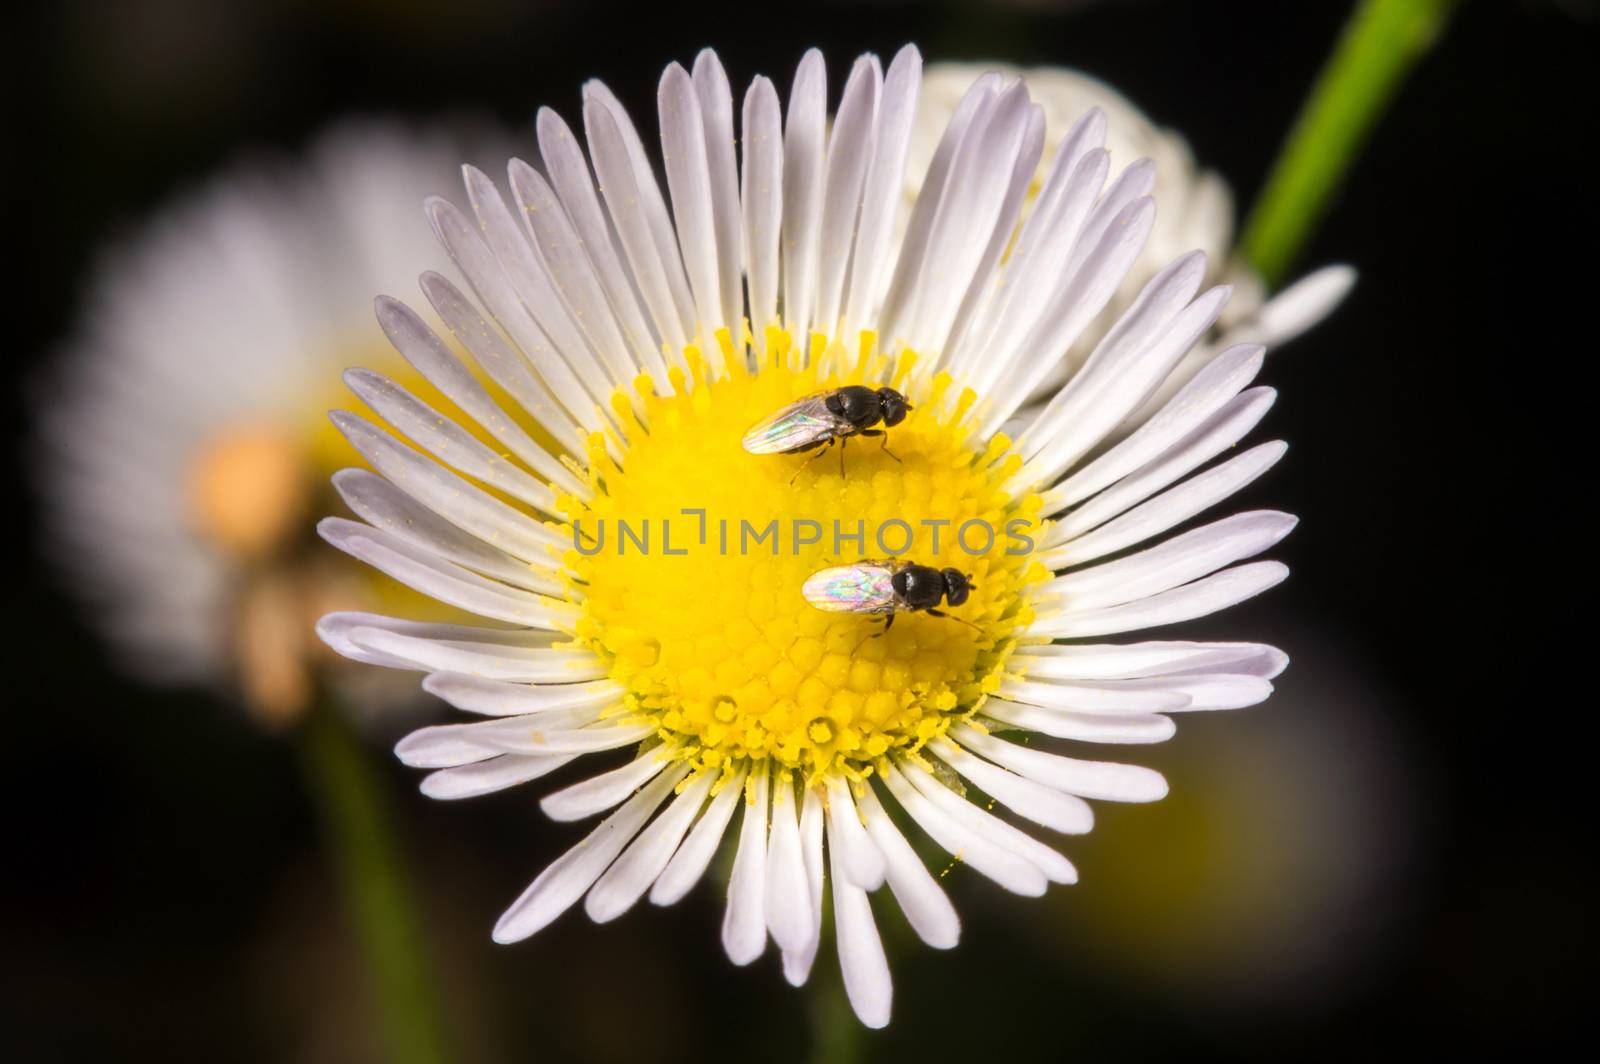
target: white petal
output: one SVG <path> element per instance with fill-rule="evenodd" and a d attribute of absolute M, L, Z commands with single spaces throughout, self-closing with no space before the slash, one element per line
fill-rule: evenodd
<path fill-rule="evenodd" d="M 393 345 L 417 371 L 521 460 L 546 480 L 559 484 L 566 490 L 582 490 L 582 483 L 565 467 L 523 431 L 488 393 L 473 375 L 415 312 L 403 303 L 381 295 L 375 302 L 378 321 Z"/>
<path fill-rule="evenodd" d="M 1034 327 L 1062 285 L 1067 258 L 1104 182 L 1109 163 L 1107 152 L 1097 147 L 1080 158 L 1060 189 L 1047 201 L 1042 193 L 1004 271 L 1000 298 L 987 309 L 980 323 L 961 342 L 961 350 L 951 369 L 971 370 L 988 351 L 1020 351 L 1019 343 Z"/>
<path fill-rule="evenodd" d="M 823 849 L 825 814 L 824 803 L 818 788 L 812 787 L 805 790 L 799 826 L 811 917 L 811 935 L 801 949 L 783 952 L 783 968 L 786 980 L 793 986 L 802 986 L 807 980 L 820 944 L 824 879 L 824 856 Z"/>
<path fill-rule="evenodd" d="M 1165 674 L 1191 672 L 1245 674 L 1271 679 L 1283 671 L 1289 659 L 1278 649 L 1259 643 L 1214 643 L 1179 641 L 1153 641 L 1122 645 L 1049 645 L 1018 648 L 1011 660 L 1018 675 L 1064 680 L 1122 679 L 1161 676 Z"/>
<path fill-rule="evenodd" d="M 833 869 L 834 912 L 841 969 L 847 997 L 859 1020 L 869 1028 L 883 1028 L 889 1023 L 892 1001 L 892 983 L 884 950 L 873 919 L 867 894 L 848 880 L 848 873 L 842 869 L 842 858 L 837 850 L 830 850 Z"/>
<path fill-rule="evenodd" d="M 1186 707 L 1191 699 L 1186 695 L 1166 690 L 1130 689 L 1111 686 L 1094 686 L 1069 683 L 1044 682 L 1006 678 L 998 693 L 1005 698 L 1050 709 L 1075 712 L 1152 713 L 1168 712 Z"/>
<path fill-rule="evenodd" d="M 1128 511 L 1121 516 L 1078 538 L 1046 552 L 1040 557 L 1044 564 L 1057 568 L 1081 564 L 1145 541 L 1163 533 L 1234 494 L 1262 475 L 1281 459 L 1288 446 L 1280 441 L 1272 441 L 1257 446 L 1201 473 Z"/>
<path fill-rule="evenodd" d="M 723 316 L 725 322 L 736 332 L 743 316 L 741 273 L 742 240 L 738 176 L 735 155 L 732 92 L 726 73 L 714 51 L 708 48 L 697 54 L 692 76 L 705 128 L 705 141 L 711 187 Z"/>
<path fill-rule="evenodd" d="M 815 295 L 816 262 L 822 209 L 825 161 L 826 93 L 826 71 L 822 54 L 813 48 L 807 51 L 798 67 L 791 91 L 785 122 L 783 176 L 784 211 L 783 222 L 783 319 L 802 348 L 809 328 Z"/>
<path fill-rule="evenodd" d="M 743 107 L 743 161 L 741 195 L 743 204 L 749 292 L 749 321 L 758 345 L 764 344 L 764 328 L 776 320 L 779 277 L 779 243 L 783 209 L 783 162 L 782 115 L 776 92 L 768 78 L 756 77 L 746 94 Z"/>
<path fill-rule="evenodd" d="M 840 104 L 834 116 L 828 147 L 822 211 L 818 237 L 817 282 L 813 328 L 833 334 L 838 324 L 845 283 L 860 207 L 861 194 L 871 157 L 881 76 L 876 57 L 867 54 L 856 61 L 847 80 Z"/>
<path fill-rule="evenodd" d="M 827 834 L 830 847 L 837 851 L 853 883 L 865 890 L 872 891 L 883 884 L 885 872 L 883 858 L 864 829 L 852 799 L 849 785 L 841 776 L 833 775 L 825 780 L 827 791 Z"/>
<path fill-rule="evenodd" d="M 626 109 L 602 82 L 593 79 L 583 86 L 585 120 L 601 186 L 614 217 L 618 214 L 618 202 L 611 193 L 625 194 L 634 201 L 660 264 L 666 268 L 668 281 L 682 321 L 686 324 L 691 321 L 693 307 L 681 261 L 677 253 L 673 225 L 654 173 L 653 162 Z M 608 149 L 620 144 L 630 179 L 615 184 L 601 169 L 599 157 L 603 143 Z M 603 112 L 609 121 L 597 122 L 592 120 L 591 107 Z"/>
<path fill-rule="evenodd" d="M 542 715 L 528 720 L 517 718 L 460 726 L 477 729 L 485 741 L 506 752 L 531 754 L 600 752 L 632 745 L 656 734 L 656 726 L 651 723 L 632 725 L 618 724 L 556 730 L 545 725 Z"/>
<path fill-rule="evenodd" d="M 1131 435 L 1062 482 L 1053 495 L 1065 506 L 1079 502 L 1158 458 L 1187 436 L 1253 380 L 1264 361 L 1264 348 L 1240 346 L 1220 355 L 1200 372 L 1153 417 Z"/>
<path fill-rule="evenodd" d="M 427 639 L 460 639 L 511 646 L 548 646 L 557 638 L 554 633 L 523 628 L 505 629 L 414 621 L 358 611 L 337 611 L 323 616 L 316 624 L 317 635 L 336 652 L 352 659 L 391 668 L 410 669 L 415 667 L 412 661 L 374 652 L 358 645 L 350 639 L 350 633 L 363 629 L 379 629 Z"/>
<path fill-rule="evenodd" d="M 725 781 L 666 868 L 651 889 L 650 900 L 653 904 L 664 906 L 673 904 L 682 898 L 700 879 L 713 857 L 744 789 L 745 776 L 743 770 Z"/>
<path fill-rule="evenodd" d="M 419 729 L 402 738 L 395 748 L 395 753 L 402 763 L 414 768 L 451 768 L 483 762 L 498 756 L 502 751 L 489 743 L 476 739 L 473 732 L 460 725 L 445 725 Z"/>
<path fill-rule="evenodd" d="M 943 352 L 965 294 L 980 272 L 998 226 L 1010 230 L 1016 218 L 1003 215 L 1014 180 L 1018 153 L 1034 145 L 1028 134 L 1035 115 L 1024 83 L 1015 79 L 979 110 L 958 149 L 928 242 L 913 308 L 903 327 L 906 340 L 914 349 Z"/>
<path fill-rule="evenodd" d="M 953 820 L 992 843 L 1036 865 L 1053 883 L 1074 884 L 1078 877 L 1075 869 L 1066 858 L 1049 847 L 968 801 L 937 780 L 929 771 L 908 761 L 900 767 L 907 779 L 927 798 Z"/>
<path fill-rule="evenodd" d="M 883 297 L 894 250 L 891 235 L 900 196 L 921 81 L 922 58 L 914 45 L 906 45 L 896 54 L 884 78 L 870 164 L 863 189 L 860 219 L 857 228 L 842 335 L 849 337 L 870 322 Z"/>
<path fill-rule="evenodd" d="M 505 621 L 513 624 L 550 630 L 568 630 L 576 613 L 570 604 L 515 589 L 486 579 L 473 572 L 429 554 L 381 530 L 339 518 L 326 518 L 317 525 L 318 533 L 329 543 L 423 594 L 482 617 Z"/>
<path fill-rule="evenodd" d="M 438 463 L 400 443 L 394 437 L 349 412 L 335 410 L 328 416 L 350 443 L 381 474 L 415 500 L 466 533 L 526 561 L 550 566 L 564 547 L 560 535 L 451 472 Z"/>
<path fill-rule="evenodd" d="M 1259 554 L 1282 540 L 1298 524 L 1295 516 L 1275 511 L 1256 511 L 1237 514 L 1192 530 L 1149 549 L 1059 577 L 1035 589 L 1035 595 L 1057 597 L 1070 610 L 1092 609 L 1135 601 L 1202 577 L 1234 562 Z"/>
<path fill-rule="evenodd" d="M 1261 654 L 1237 659 L 1246 672 L 1207 671 L 1203 666 L 1176 673 L 1139 678 L 1098 680 L 1098 691 L 1121 696 L 1155 695 L 1171 698 L 1174 704 L 1159 710 L 1168 713 L 1240 708 L 1262 702 L 1273 691 L 1269 675 L 1277 675 L 1286 657 L 1270 648 L 1262 648 Z M 1051 696 L 1038 696 L 1025 688 L 1053 690 L 1061 685 L 1052 682 L 1024 685 L 1012 680 L 999 692 L 1017 701 L 1040 706 L 1052 711 L 1065 710 L 1086 715 L 1115 714 L 1125 712 L 1129 706 L 1110 701 L 1098 706 L 1055 705 Z M 1209 655 L 1193 655 L 1192 660 L 1202 661 Z M 1211 654 L 1211 658 L 1227 661 L 1222 654 Z"/>
<path fill-rule="evenodd" d="M 584 118 L 587 140 L 601 192 L 627 259 L 629 270 L 667 348 L 676 353 L 686 344 L 693 315 L 686 277 L 663 201 L 643 149 L 623 109 L 603 86 L 593 81 L 585 86 Z"/>
<path fill-rule="evenodd" d="M 1136 714 L 1079 713 L 1049 709 L 992 698 L 984 703 L 983 714 L 1004 724 L 1058 738 L 1110 744 L 1161 743 L 1175 734 L 1175 726 L 1168 716 Z"/>
<path fill-rule="evenodd" d="M 1093 828 L 1093 812 L 1088 803 L 1077 797 L 1041 785 L 977 757 L 949 740 L 942 737 L 932 745 L 933 752 L 963 776 L 1017 814 L 1062 833 L 1083 835 Z"/>
<path fill-rule="evenodd" d="M 621 704 L 626 689 L 610 680 L 600 680 L 583 683 L 527 685 L 491 680 L 476 676 L 440 672 L 431 674 L 421 682 L 424 690 L 467 712 L 499 717 L 518 716 L 563 709 L 600 709 Z"/>
<path fill-rule="evenodd" d="M 869 785 L 858 803 L 866 819 L 867 830 L 885 858 L 887 882 L 908 921 L 921 939 L 932 948 L 949 949 L 959 944 L 960 920 L 947 896 L 924 866 L 908 841 L 894 824 Z"/>
<path fill-rule="evenodd" d="M 1357 276 L 1354 268 L 1344 265 L 1332 265 L 1320 269 L 1298 280 L 1276 295 L 1258 310 L 1253 320 L 1229 334 L 1230 341 L 1246 340 L 1258 342 L 1276 348 L 1302 334 L 1333 312 L 1354 286 Z"/>
<path fill-rule="evenodd" d="M 1102 343 L 1056 401 L 1052 402 L 1026 434 L 1028 449 L 1036 451 L 1020 475 L 1028 483 L 1049 483 L 1089 453 L 1155 392 L 1179 360 L 1202 337 L 1219 315 L 1231 291 L 1224 286 L 1206 291 L 1174 315 L 1166 314 L 1173 301 L 1187 289 L 1184 266 L 1197 262 L 1203 270 L 1204 261 L 1198 254 L 1178 260 L 1171 275 L 1159 275 Z"/>
<path fill-rule="evenodd" d="M 604 821 L 582 841 L 547 867 L 499 919 L 493 931 L 494 941 L 504 944 L 525 939 L 548 925 L 581 897 L 599 877 L 670 793 L 676 781 L 672 774 L 663 774 Z"/>
<path fill-rule="evenodd" d="M 1038 866 L 973 832 L 930 801 L 901 774 L 897 767 L 890 765 L 883 774 L 884 781 L 895 798 L 918 825 L 940 846 L 956 858 L 1011 892 L 1026 896 L 1040 896 L 1046 891 L 1049 880 Z"/>
<path fill-rule="evenodd" d="M 422 768 L 444 768 L 483 760 L 498 753 L 530 754 L 539 756 L 596 752 L 633 744 L 652 733 L 654 729 L 605 725 L 588 726 L 582 718 L 572 719 L 563 710 L 535 717 L 467 724 L 434 725 L 420 729 L 405 736 L 395 747 L 396 756 L 407 766 Z"/>
<path fill-rule="evenodd" d="M 679 64 L 668 65 L 660 80 L 657 97 L 664 160 L 678 240 L 696 306 L 700 338 L 708 341 L 714 332 L 727 324 L 723 318 L 712 190 L 705 138 L 706 126 L 692 79 Z M 713 366 L 720 366 L 720 352 L 713 347 L 706 352 Z"/>
<path fill-rule="evenodd" d="M 1045 137 L 1045 120 L 1042 107 L 1031 105 L 1029 116 L 1012 163 L 1011 175 L 987 245 L 980 258 L 958 308 L 944 345 L 948 349 L 958 349 L 983 310 L 998 297 L 997 290 L 1006 284 L 999 270 L 1001 259 L 1017 238 L 1017 219 L 1038 168 Z"/>
<path fill-rule="evenodd" d="M 792 780 L 780 778 L 774 784 L 766 870 L 765 899 L 766 920 L 773 939 L 783 951 L 793 952 L 803 951 L 815 933 L 808 880 L 805 866 Z"/>
<path fill-rule="evenodd" d="M 573 240 L 546 242 L 539 252 L 524 234 L 492 181 L 475 167 L 464 166 L 463 179 L 481 232 L 488 242 L 517 295 L 553 345 L 593 398 L 605 406 L 615 381 L 630 379 L 637 368 L 620 343 L 591 344 L 584 334 L 581 307 L 568 304 L 551 273 L 552 264 L 571 278 L 575 271 L 589 272 L 587 265 L 570 245 Z M 545 188 L 535 201 L 565 222 L 565 214 Z M 508 169 L 515 174 L 519 168 L 514 164 Z M 609 311 L 601 311 L 605 319 L 610 320 Z"/>
<path fill-rule="evenodd" d="M 530 363 L 483 313 L 447 279 L 429 270 L 420 276 L 420 287 L 455 339 L 471 353 L 490 380 L 503 389 L 570 454 L 583 454 L 586 429 L 581 426 L 545 383 L 532 373 Z M 552 480 L 585 500 L 591 496 L 591 490 L 564 467 L 549 474 Z"/>
<path fill-rule="evenodd" d="M 1190 703 L 1182 712 L 1228 710 L 1249 707 L 1265 701 L 1273 691 L 1273 684 L 1265 677 L 1246 675 L 1214 675 L 1195 674 L 1182 677 L 1165 678 L 1159 681 L 1165 688 L 1182 692 L 1190 697 Z"/>
<path fill-rule="evenodd" d="M 597 923 L 611 920 L 631 909 L 656 880 L 673 855 L 689 826 L 702 807 L 716 776 L 712 771 L 699 777 L 669 804 L 667 810 L 646 828 L 591 889 L 585 900 L 585 912 Z M 688 773 L 688 765 L 678 765 L 671 774 L 680 779 Z"/>
<path fill-rule="evenodd" d="M 1094 155 L 1105 157 L 1107 153 L 1103 149 L 1107 125 L 1104 113 L 1098 108 L 1091 108 L 1075 121 L 1058 146 L 1010 260 L 1020 263 L 1031 261 L 1039 243 L 1049 235 L 1066 235 L 1064 253 L 1069 250 L 1075 236 L 1076 226 L 1061 234 L 1058 228 L 1064 205 L 1075 197 L 1069 190 L 1085 171 L 1084 160 Z M 1084 218 L 1103 184 L 1105 174 L 1103 170 L 1100 177 L 1094 181 L 1083 211 Z M 1063 257 L 1058 264 L 1059 271 L 1064 272 L 1067 260 Z"/>
<path fill-rule="evenodd" d="M 1105 232 L 1115 226 L 1128 205 L 1150 195 L 1154 190 L 1156 175 L 1156 165 L 1152 159 L 1138 159 L 1128 164 L 1102 196 L 1085 226 L 1084 233 L 1067 266 L 1069 272 L 1080 268 L 1089 255 L 1089 251 Z"/>
<path fill-rule="evenodd" d="M 925 174 L 905 232 L 879 318 L 879 324 L 886 346 L 904 335 L 906 321 L 919 294 L 918 282 L 922 276 L 935 223 L 960 146 L 981 111 L 987 115 L 1003 81 L 998 74 L 990 73 L 978 78 L 968 90 L 952 115 Z"/>
<path fill-rule="evenodd" d="M 1082 761 L 1003 741 L 966 724 L 951 729 L 950 736 L 953 741 L 1037 783 L 1086 798 L 1114 801 L 1145 802 L 1158 800 L 1167 794 L 1167 784 L 1160 774 L 1146 767 L 1107 762 Z"/>
<path fill-rule="evenodd" d="M 601 375 L 587 358 L 581 359 L 581 372 L 530 311 L 501 264 L 474 225 L 453 205 L 435 196 L 424 205 L 432 225 L 476 295 L 534 368 L 561 404 L 586 431 L 601 431 L 610 424 L 601 405 L 609 396 Z"/>
<path fill-rule="evenodd" d="M 495 580 L 526 590 L 552 595 L 568 594 L 553 569 L 519 560 L 462 531 L 410 497 L 388 481 L 367 470 L 352 468 L 338 471 L 331 481 L 346 504 L 366 523 L 386 531 L 423 551 L 429 552 Z"/>
<path fill-rule="evenodd" d="M 606 664 L 588 649 L 558 649 L 546 646 L 517 646 L 496 642 L 421 637 L 377 628 L 351 628 L 345 638 L 358 647 L 408 664 L 409 668 L 432 672 L 465 673 L 493 680 L 559 685 L 599 679 L 605 675 Z"/>
<path fill-rule="evenodd" d="M 1131 203 L 1101 238 L 1081 267 L 1063 284 L 1031 330 L 1018 345 L 1018 350 L 1038 353 L 1025 372 L 1013 372 L 1003 381 L 991 380 L 987 374 L 979 379 L 990 396 L 990 409 L 980 431 L 991 432 L 1005 421 L 1054 369 L 1058 361 L 1108 303 L 1144 245 L 1154 222 L 1154 204 L 1147 198 Z M 1053 409 L 1072 400 L 1069 391 L 1065 390 L 1039 415 L 1042 422 L 1047 416 L 1058 423 Z"/>
<path fill-rule="evenodd" d="M 641 357 L 664 392 L 668 386 L 658 348 L 659 335 L 645 316 L 613 242 L 584 154 L 574 133 L 554 111 L 541 107 L 536 119 L 540 155 L 553 187 L 604 290 L 607 299 L 633 351 Z M 513 175 L 513 189 L 518 184 Z"/>
<path fill-rule="evenodd" d="M 1030 628 L 1030 633 L 1058 638 L 1083 638 L 1156 627 L 1202 617 L 1246 600 L 1280 583 L 1288 574 L 1288 568 L 1277 562 L 1256 562 L 1228 569 L 1183 586 L 1133 603 L 1096 610 L 1045 617 Z"/>
<path fill-rule="evenodd" d="M 764 908 L 768 817 L 770 781 L 766 765 L 763 761 L 752 772 L 744 813 L 737 852 L 729 885 L 722 929 L 722 941 L 729 958 L 737 965 L 745 965 L 754 961 L 765 949 L 767 934 Z"/>
<path fill-rule="evenodd" d="M 1269 387 L 1248 389 L 1229 402 L 1182 441 L 1171 448 L 1159 458 L 1105 490 L 1059 520 L 1046 539 L 1050 543 L 1065 542 L 1095 528 L 1178 480 L 1236 443 L 1256 425 L 1275 401 L 1276 392 Z M 1053 490 L 1045 493 L 1043 513 L 1056 513 L 1061 507 L 1060 497 Z"/>
<path fill-rule="evenodd" d="M 538 291 L 530 307 L 543 324 L 546 316 L 560 314 L 561 329 L 547 326 L 547 331 L 563 350 L 574 347 L 568 361 L 598 362 L 613 383 L 629 383 L 639 368 L 603 290 L 575 226 L 545 178 L 519 158 L 508 162 L 508 177 L 528 241 L 538 249 Z"/>
<path fill-rule="evenodd" d="M 539 801 L 542 811 L 554 821 L 576 821 L 614 808 L 668 766 L 671 748 L 658 746 L 647 750 L 631 762 L 548 795 Z"/>
<path fill-rule="evenodd" d="M 1081 368 L 1018 443 L 1023 454 L 1032 464 L 1042 460 L 1038 456 L 1060 449 L 1069 457 L 1081 451 L 1080 438 L 1099 439 L 1107 422 L 1113 425 L 1121 418 L 1097 408 L 1131 370 L 1148 377 L 1159 367 L 1151 365 L 1147 353 L 1187 313 L 1197 327 L 1182 332 L 1199 334 L 1214 318 L 1221 305 L 1214 291 L 1199 308 L 1192 305 L 1205 275 L 1206 257 L 1198 250 L 1177 258 L 1144 284 L 1138 295 L 1096 345 Z M 1078 424 L 1084 414 L 1094 415 L 1096 427 L 1080 431 Z M 1182 353 L 1182 349 L 1168 352 L 1160 361 L 1170 366 Z M 1098 240 L 1115 241 L 1118 237 L 1116 226 Z M 1102 253 L 1098 250 L 1085 263 Z"/>
<path fill-rule="evenodd" d="M 504 754 L 489 759 L 455 767 L 437 770 L 424 777 L 420 786 L 421 792 L 428 797 L 441 800 L 461 799 L 495 792 L 542 777 L 570 762 L 580 755 L 520 755 Z"/>

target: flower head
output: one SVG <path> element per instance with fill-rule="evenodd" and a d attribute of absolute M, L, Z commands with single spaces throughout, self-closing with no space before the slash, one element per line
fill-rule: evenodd
<path fill-rule="evenodd" d="M 364 309 L 372 291 L 405 282 L 437 250 L 414 220 L 421 197 L 445 184 L 474 139 L 375 123 L 351 123 L 324 133 L 300 165 L 253 162 L 235 167 L 168 208 L 105 257 L 87 300 L 82 328 L 65 356 L 40 433 L 41 485 L 52 544 L 61 548 L 61 567 L 123 663 L 152 680 L 208 685 L 242 700 L 265 723 L 282 723 L 299 713 L 311 691 L 313 665 L 328 656 L 307 631 L 317 615 L 336 605 L 393 603 L 397 596 L 352 565 L 332 565 L 305 530 L 310 515 L 323 506 L 328 474 L 357 458 L 325 422 L 331 375 L 351 363 L 375 363 L 399 374 L 405 366 L 383 343 Z"/>
<path fill-rule="evenodd" d="M 1154 801 L 1166 782 L 1143 766 L 1070 757 L 1053 742 L 1138 744 L 1169 738 L 1172 712 L 1233 708 L 1263 700 L 1285 656 L 1258 643 L 1097 642 L 1207 614 L 1273 586 L 1287 571 L 1274 561 L 1234 565 L 1271 547 L 1295 524 L 1285 513 L 1242 513 L 1160 540 L 1264 472 L 1284 449 L 1267 443 L 1212 465 L 1264 416 L 1274 393 L 1251 386 L 1263 349 L 1242 344 L 1187 363 L 1224 308 L 1227 288 L 1203 290 L 1205 255 L 1186 253 L 1158 272 L 1109 330 L 1089 334 L 1150 236 L 1155 205 L 1136 182 L 1110 179 L 1100 113 L 1075 121 L 1019 225 L 1046 139 L 1045 117 L 1020 78 L 982 76 L 957 106 L 902 226 L 898 215 L 921 78 L 919 54 L 906 47 L 885 70 L 872 55 L 853 64 L 830 128 L 823 57 L 806 54 L 783 109 L 773 83 L 756 77 L 739 108 L 714 53 L 664 72 L 658 98 L 665 191 L 630 117 L 603 84 L 584 87 L 584 142 L 550 110 L 537 119 L 542 168 L 511 162 L 508 200 L 484 173 L 466 169 L 468 212 L 436 198 L 427 213 L 477 301 L 437 273 L 421 278 L 426 299 L 511 409 L 404 303 L 380 298 L 378 319 L 405 359 L 495 442 L 490 446 L 380 374 L 351 373 L 351 388 L 412 445 L 345 411 L 333 419 L 377 472 L 344 471 L 335 483 L 360 520 L 326 519 L 326 539 L 416 589 L 495 624 L 448 625 L 345 612 L 324 618 L 319 631 L 342 654 L 427 674 L 423 687 L 486 721 L 422 728 L 397 747 L 435 798 L 476 796 L 541 777 L 587 753 L 633 749 L 624 763 L 544 798 L 543 809 L 561 821 L 607 814 L 587 838 L 543 871 L 495 926 L 498 941 L 526 939 L 580 900 L 594 920 L 614 919 L 645 897 L 668 905 L 702 878 L 724 834 L 738 834 L 722 940 L 735 963 L 751 963 L 775 940 L 790 981 L 805 982 L 819 946 L 828 891 L 848 996 L 864 1024 L 888 1023 L 891 980 L 867 896 L 885 883 L 925 943 L 949 949 L 960 936 L 957 913 L 904 834 L 897 809 L 957 861 L 1023 896 L 1077 879 L 1069 860 L 992 808 L 1069 835 L 1092 827 L 1090 800 Z M 826 397 L 850 385 L 894 389 L 911 404 L 903 421 L 828 422 Z M 753 454 L 742 444 L 751 427 L 798 402 L 816 414 L 805 454 Z M 1000 433 L 1077 343 L 1091 350 L 1066 385 L 1010 438 Z M 890 578 L 911 564 L 960 577 L 927 597 Z M 814 573 L 842 567 L 840 609 L 817 609 Z M 1143 413 L 1164 386 L 1173 397 Z"/>

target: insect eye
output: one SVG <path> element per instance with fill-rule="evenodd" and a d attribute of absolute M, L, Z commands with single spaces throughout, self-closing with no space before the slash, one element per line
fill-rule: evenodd
<path fill-rule="evenodd" d="M 877 396 L 882 413 L 882 418 L 885 425 L 891 427 L 896 425 L 903 421 L 909 407 L 903 395 L 891 388 L 883 388 L 878 391 Z"/>
<path fill-rule="evenodd" d="M 957 570 L 953 569 L 944 569 L 942 574 L 945 596 L 950 606 L 960 606 L 968 599 L 971 586 L 966 576 Z"/>

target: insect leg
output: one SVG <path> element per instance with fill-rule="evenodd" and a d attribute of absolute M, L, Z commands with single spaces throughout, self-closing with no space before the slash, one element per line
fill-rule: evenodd
<path fill-rule="evenodd" d="M 891 611 L 883 615 L 884 617 L 884 624 L 882 629 L 878 632 L 873 634 L 872 638 L 876 638 L 884 636 L 892 626 L 897 615 L 896 613 Z"/>
<path fill-rule="evenodd" d="M 834 445 L 836 438 L 831 437 L 824 443 L 818 445 L 812 449 L 807 459 L 796 471 L 789 482 L 791 487 L 802 471 L 808 467 L 810 463 Z"/>
<path fill-rule="evenodd" d="M 863 430 L 858 434 L 864 437 L 876 437 L 880 438 L 881 446 L 882 451 L 890 457 L 900 463 L 901 459 L 887 448 L 887 431 L 879 429 L 872 430 Z"/>
<path fill-rule="evenodd" d="M 981 633 L 984 630 L 979 626 L 962 618 L 956 617 L 950 614 L 935 608 L 931 608 L 925 611 L 928 615 L 945 619 L 953 620 L 966 625 Z"/>

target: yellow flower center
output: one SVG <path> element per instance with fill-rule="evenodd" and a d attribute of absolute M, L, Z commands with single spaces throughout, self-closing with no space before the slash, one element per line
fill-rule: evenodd
<path fill-rule="evenodd" d="M 883 378 L 867 332 L 852 370 L 795 369 L 785 334 L 769 332 L 770 363 L 757 374 L 747 371 L 722 335 L 727 374 L 712 373 L 694 348 L 687 351 L 693 387 L 675 370 L 673 396 L 656 396 L 646 377 L 636 382 L 637 400 L 620 392 L 613 403 L 625 427 L 608 456 L 603 437 L 591 440 L 589 477 L 597 493 L 586 503 L 564 500 L 577 532 L 566 559 L 585 598 L 577 636 L 610 661 L 610 675 L 628 689 L 627 710 L 655 721 L 663 738 L 701 769 L 741 759 L 765 759 L 812 776 L 834 765 L 854 778 L 890 751 L 915 750 L 971 712 L 996 685 L 1017 631 L 1031 619 L 1021 590 L 1048 574 L 1028 556 L 1040 533 L 1037 495 L 1014 495 L 1006 485 L 1021 463 L 1003 436 L 973 450 L 969 417 L 976 395 L 950 396 L 947 376 L 921 386 L 906 384 L 915 357 L 902 355 L 892 385 L 906 392 L 915 409 L 882 440 L 853 438 L 840 448 L 816 455 L 752 455 L 740 443 L 752 424 L 806 395 Z M 818 610 L 801 593 L 802 584 L 817 569 L 892 556 L 899 562 L 959 569 L 975 584 L 969 599 L 944 617 L 901 610 L 887 632 L 882 615 Z M 811 367 L 852 362 L 846 349 L 813 337 Z"/>
<path fill-rule="evenodd" d="M 314 478 L 299 441 L 281 426 L 261 422 L 229 426 L 198 448 L 188 472 L 189 515 L 203 537 L 234 559 L 249 562 L 271 553 L 290 537 L 302 533 L 307 505 L 321 486 Z"/>

